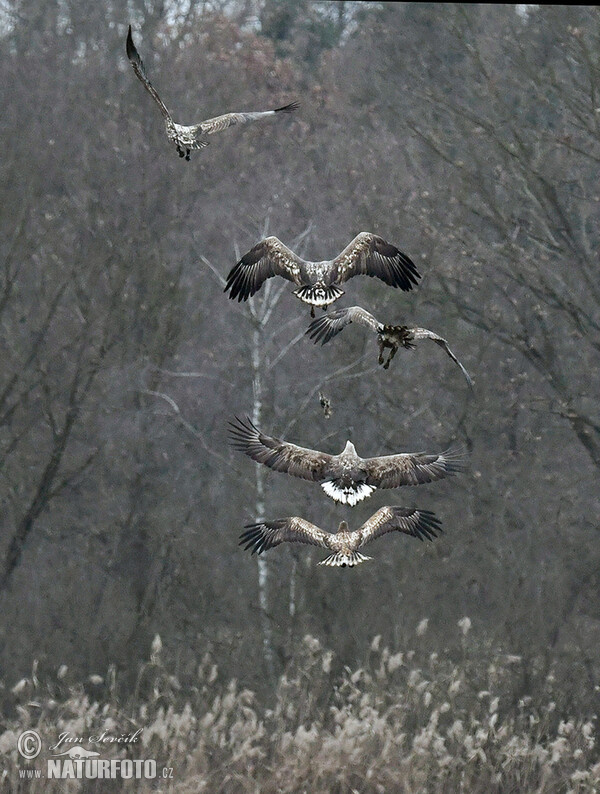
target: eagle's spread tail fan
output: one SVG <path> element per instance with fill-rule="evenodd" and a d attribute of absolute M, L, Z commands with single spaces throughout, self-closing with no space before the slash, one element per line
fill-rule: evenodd
<path fill-rule="evenodd" d="M 375 487 L 362 483 L 343 482 L 339 480 L 328 480 L 322 483 L 321 486 L 327 495 L 336 501 L 353 506 L 364 499 L 370 496 L 375 489 Z"/>
<path fill-rule="evenodd" d="M 384 324 L 380 332 L 383 337 L 395 338 L 400 345 L 407 349 L 413 349 L 417 346 L 414 343 L 414 338 L 410 328 L 406 326 L 399 326 Z"/>
<path fill-rule="evenodd" d="M 361 552 L 353 551 L 348 553 L 338 552 L 330 556 L 318 563 L 320 565 L 325 565 L 331 567 L 353 567 L 372 558 L 361 554 Z"/>
<path fill-rule="evenodd" d="M 312 285 L 304 285 L 294 290 L 294 294 L 302 301 L 309 304 L 317 306 L 327 306 L 332 303 L 344 294 L 344 290 L 335 285 L 325 287 Z"/>

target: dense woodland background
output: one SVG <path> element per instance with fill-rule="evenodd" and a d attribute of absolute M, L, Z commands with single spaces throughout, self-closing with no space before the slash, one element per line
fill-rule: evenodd
<path fill-rule="evenodd" d="M 19 698 L 62 672 L 62 685 L 111 679 L 112 696 L 125 699 L 138 688 L 154 636 L 162 638 L 161 663 L 176 678 L 182 699 L 195 680 L 200 659 L 212 659 L 223 687 L 234 678 L 267 708 L 311 636 L 326 651 L 331 682 L 370 661 L 374 636 L 394 655 L 414 646 L 417 625 L 420 652 L 464 662 L 468 640 L 469 680 L 485 675 L 491 659 L 511 658 L 508 712 L 524 697 L 541 697 L 552 675 L 559 717 L 589 717 L 598 709 L 600 622 L 600 283 L 598 263 L 600 191 L 600 10 L 590 7 L 422 4 L 238 0 L 191 2 L 3 0 L 0 6 L 0 133 L 4 143 L 0 169 L 0 664 L 5 715 L 13 719 Z M 418 289 L 403 294 L 371 279 L 352 279 L 339 306 L 359 303 L 390 323 L 417 323 L 443 335 L 475 379 L 472 395 L 459 371 L 434 344 L 399 352 L 388 371 L 378 368 L 375 338 L 353 325 L 323 349 L 302 336 L 311 317 L 286 283 L 273 283 L 248 304 L 233 303 L 222 292 L 224 277 L 242 254 L 269 232 L 313 260 L 334 256 L 361 230 L 377 232 L 413 257 L 424 277 Z M 226 424 L 235 414 L 255 416 L 264 430 L 299 444 L 338 453 L 349 437 L 363 456 L 463 445 L 470 455 L 467 473 L 438 484 L 378 493 L 352 510 L 334 505 L 317 486 L 260 469 L 227 445 Z M 413 505 L 436 511 L 447 532 L 430 545 L 391 535 L 370 549 L 374 560 L 351 571 L 318 568 L 319 549 L 282 547 L 264 556 L 262 566 L 236 545 L 243 525 L 258 516 L 301 515 L 332 530 L 343 517 L 355 528 L 383 504 Z M 186 163 L 166 140 L 161 116 L 126 62 L 124 41 L 129 22 L 150 76 L 177 121 L 188 124 L 230 110 L 266 109 L 297 99 L 302 107 L 295 115 L 224 132 Z M 318 392 L 331 399 L 332 418 L 324 417 Z"/>

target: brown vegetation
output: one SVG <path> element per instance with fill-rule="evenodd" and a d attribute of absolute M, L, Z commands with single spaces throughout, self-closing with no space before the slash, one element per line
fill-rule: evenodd
<path fill-rule="evenodd" d="M 138 672 L 156 632 L 163 637 L 165 664 L 182 690 L 165 702 L 159 749 L 179 762 L 185 781 L 245 774 L 266 792 L 280 763 L 295 764 L 309 791 L 336 790 L 328 760 L 321 754 L 323 780 L 309 757 L 324 746 L 348 773 L 347 791 L 372 767 L 373 785 L 419 787 L 427 774 L 451 792 L 457 780 L 497 790 L 592 790 L 594 778 L 571 779 L 597 763 L 583 730 L 599 706 L 600 491 L 599 312 L 600 12 L 596 7 L 539 6 L 520 17 L 513 6 L 228 0 L 178 5 L 118 0 L 112 4 L 7 0 L 0 8 L 0 134 L 4 143 L 0 171 L 0 665 L 5 695 L 32 667 L 44 683 L 65 663 L 73 682 L 52 696 L 68 720 L 149 709 L 153 721 L 160 718 Z M 334 452 L 349 438 L 366 455 L 463 445 L 469 452 L 470 470 L 449 481 L 399 491 L 400 502 L 436 512 L 446 533 L 427 549 L 390 541 L 384 554 L 352 571 L 323 570 L 313 549 L 280 549 L 257 565 L 236 545 L 243 525 L 267 517 L 299 515 L 325 527 L 349 517 L 310 484 L 269 473 L 227 447 L 227 419 L 245 414 L 278 436 Z M 475 382 L 472 394 L 456 367 L 436 349 L 400 350 L 388 371 L 379 368 L 372 338 L 359 333 L 317 349 L 304 334 L 309 320 L 286 284 L 267 283 L 249 304 L 237 305 L 222 294 L 226 273 L 262 237 L 273 233 L 308 259 L 332 256 L 361 230 L 375 232 L 410 254 L 424 277 L 417 290 L 401 294 L 367 278 L 348 281 L 343 305 L 359 304 L 392 322 L 435 328 L 448 342 Z M 148 69 L 172 112 L 184 120 L 300 100 L 301 109 L 278 123 L 228 130 L 186 164 L 164 138 L 163 121 L 127 64 L 124 41 L 128 23 L 134 23 Z M 422 616 L 429 616 L 427 656 L 390 670 L 388 660 L 368 661 L 371 637 L 381 635 L 381 648 L 406 649 Z M 306 704 L 306 715 L 277 716 L 287 681 L 299 679 L 327 693 Z M 16 712 L 6 694 L 0 737 L 25 725 L 51 725 L 51 713 Z M 114 665 L 115 694 L 83 694 L 77 683 Z M 458 681 L 478 681 L 463 706 L 442 712 L 455 667 Z M 208 647 L 219 676 L 196 702 L 197 665 Z M 469 614 L 480 640 L 464 658 L 455 623 Z M 332 673 L 320 673 L 325 651 L 306 656 L 306 634 L 333 653 Z M 485 680 L 491 663 L 510 681 L 511 697 Z M 376 496 L 350 516 L 357 526 L 386 501 Z M 176 742 L 169 732 L 188 713 L 195 730 Z M 413 667 L 429 682 L 420 693 L 407 682 Z M 399 745 L 409 767 L 386 763 Z M 543 682 L 552 674 L 561 693 L 546 693 Z M 213 736 L 202 721 L 210 712 L 219 726 Z M 294 708 L 309 697 L 292 685 Z M 457 719 L 464 725 L 460 739 L 447 733 Z M 284 753 L 288 734 L 299 745 L 295 754 Z M 233 679 L 231 714 L 222 706 Z M 422 732 L 427 751 L 420 754 L 413 743 Z"/>
<path fill-rule="evenodd" d="M 83 684 L 75 683 L 65 666 L 49 681 L 21 680 L 13 690 L 18 716 L 8 721 L 0 738 L 0 759 L 6 770 L 3 780 L 7 791 L 64 792 L 64 781 L 23 782 L 24 770 L 44 769 L 60 733 L 84 737 L 83 747 L 99 751 L 102 758 L 156 759 L 159 778 L 163 768 L 173 771 L 171 780 L 117 781 L 111 790 L 138 791 L 286 794 L 305 791 L 320 794 L 465 791 L 472 792 L 593 792 L 600 783 L 596 719 L 565 705 L 563 683 L 554 670 L 544 676 L 529 670 L 532 695 L 516 696 L 522 688 L 523 658 L 480 648 L 470 635 L 471 621 L 465 616 L 454 629 L 462 635 L 462 658 L 453 659 L 430 649 L 436 646 L 424 618 L 416 627 L 409 650 L 392 652 L 377 635 L 367 649 L 359 667 L 340 667 L 334 653 L 323 648 L 315 637 L 307 635 L 298 644 L 295 658 L 281 675 L 269 703 L 237 681 L 223 679 L 210 651 L 203 655 L 194 677 L 184 685 L 162 665 L 160 638 L 155 638 L 152 660 L 141 667 L 133 694 L 123 703 L 118 697 L 114 669 Z M 19 733 L 33 725 L 43 738 L 44 751 L 29 765 L 20 759 L 15 748 Z M 89 735 L 133 736 L 140 729 L 137 739 L 126 748 L 86 742 Z M 110 783 L 72 781 L 72 791 L 104 791 Z"/>

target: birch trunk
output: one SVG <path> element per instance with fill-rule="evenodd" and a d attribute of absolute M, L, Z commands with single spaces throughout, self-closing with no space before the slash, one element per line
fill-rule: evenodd
<path fill-rule="evenodd" d="M 259 600 L 263 638 L 263 649 L 269 676 L 274 677 L 274 660 L 272 632 L 268 615 L 268 560 L 257 554 L 258 576 Z M 252 381 L 253 395 L 252 420 L 256 427 L 261 427 L 262 409 L 262 352 L 264 348 L 264 319 L 255 318 L 255 323 L 252 338 Z M 265 518 L 264 485 L 264 466 L 255 466 L 255 473 L 256 490 L 255 495 L 255 522 L 262 522 Z"/>

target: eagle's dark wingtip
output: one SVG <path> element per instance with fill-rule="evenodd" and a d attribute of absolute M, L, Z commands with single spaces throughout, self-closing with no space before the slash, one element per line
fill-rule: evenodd
<path fill-rule="evenodd" d="M 128 59 L 133 62 L 139 59 L 139 55 L 133 41 L 132 34 L 132 29 L 130 24 L 128 30 L 126 41 L 126 50 Z"/>
<path fill-rule="evenodd" d="M 273 112 L 284 112 L 289 113 L 297 110 L 300 106 L 299 102 L 294 101 L 284 106 L 278 108 Z"/>
<path fill-rule="evenodd" d="M 305 332 L 305 336 L 306 334 L 312 340 L 315 345 L 320 341 L 319 328 L 320 319 L 311 322 Z"/>

